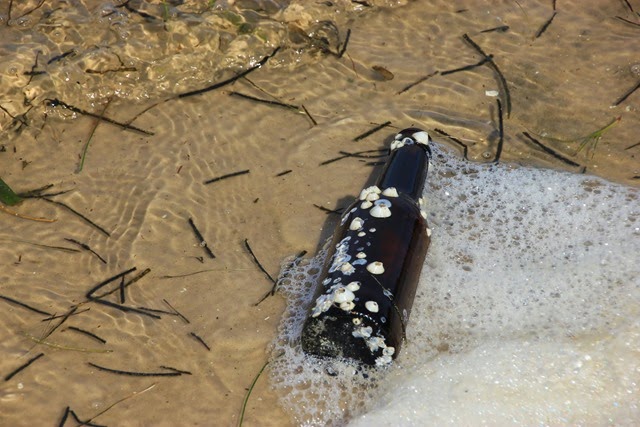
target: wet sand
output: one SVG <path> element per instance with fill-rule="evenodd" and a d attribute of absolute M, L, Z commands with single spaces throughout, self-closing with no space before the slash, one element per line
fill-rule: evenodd
<path fill-rule="evenodd" d="M 174 32 L 150 24 L 129 10 L 127 25 L 147 28 L 149 40 L 171 36 L 185 56 L 172 51 L 162 70 L 119 77 L 85 72 L 106 64 L 86 53 L 98 43 L 79 17 L 77 25 L 88 33 L 73 33 L 75 14 L 67 13 L 68 27 L 39 26 L 51 4 L 33 12 L 31 24 L 10 23 L 4 10 L 0 49 L 13 53 L 3 59 L 0 170 L 2 179 L 18 192 L 54 183 L 49 192 L 70 191 L 53 198 L 72 207 L 109 232 L 108 236 L 65 209 L 42 200 L 27 200 L 12 209 L 24 215 L 56 219 L 54 223 L 39 223 L 2 213 L 0 294 L 60 316 L 76 305 L 85 312 L 70 317 L 45 340 L 65 348 L 36 343 L 31 337 L 40 337 L 58 321 L 1 300 L 0 369 L 3 377 L 41 352 L 45 354 L 0 387 L 3 424 L 36 425 L 59 423 L 68 405 L 83 421 L 107 410 L 94 421 L 103 425 L 236 425 L 248 387 L 271 354 L 270 350 L 285 303 L 279 294 L 255 305 L 273 285 L 245 250 L 245 238 L 270 276 L 277 277 L 283 259 L 304 250 L 313 255 L 330 234 L 336 219 L 313 205 L 334 209 L 345 205 L 378 169 L 363 159 L 347 158 L 323 166 L 319 163 L 351 152 L 386 148 L 384 141 L 399 128 L 415 126 L 429 130 L 438 144 L 456 145 L 432 130 L 441 129 L 468 145 L 470 162 L 493 161 L 499 144 L 497 100 L 486 91 L 498 90 L 504 111 L 504 143 L 500 162 L 598 175 L 628 185 L 638 185 L 639 91 L 615 107 L 611 105 L 640 80 L 633 42 L 639 29 L 614 17 L 639 21 L 619 2 L 559 2 L 556 16 L 540 38 L 535 34 L 553 14 L 551 1 L 528 6 L 514 2 L 413 2 L 392 8 L 368 8 L 334 17 L 340 24 L 340 43 L 349 27 L 352 33 L 343 57 L 309 49 L 293 54 L 285 36 L 277 40 L 285 45 L 266 65 L 228 86 L 195 96 L 166 100 L 172 96 L 228 79 L 274 50 L 270 43 L 238 45 L 255 50 L 234 57 L 229 70 L 214 64 L 200 76 L 197 61 L 211 57 L 197 48 L 203 40 L 189 40 L 188 20 L 176 14 Z M 126 306 L 170 310 L 165 299 L 189 321 L 167 313 L 157 319 L 85 301 L 87 291 L 105 279 L 132 267 L 151 272 L 126 290 Z M 245 425 L 292 425 L 264 375 L 257 383 L 246 409 Z M 125 122 L 159 101 L 167 100 L 141 114 L 132 124 L 154 135 L 139 134 L 62 108 L 43 107 L 47 97 Z M 442 72 L 474 64 L 483 59 L 462 37 L 467 33 L 493 60 L 507 81 L 512 111 L 507 117 L 507 100 L 494 71 L 486 65 L 442 76 Z M 38 64 L 56 78 L 23 75 L 33 66 L 38 36 L 48 28 L 60 28 L 59 51 L 47 46 Z M 77 36 L 83 64 L 65 65 L 63 71 L 41 65 L 67 50 Z M 170 373 L 162 365 L 190 373 L 173 377 L 133 377 L 100 371 L 88 363 L 125 371 Z M 318 125 L 302 112 L 230 96 L 232 91 L 306 107 Z M 580 166 L 570 166 L 527 142 L 525 131 Z M 106 264 L 87 251 L 69 252 L 34 244 L 79 249 L 64 238 L 85 242 L 106 260 Z M 195 237 L 187 219 L 192 218 L 216 257 L 209 258 Z M 620 121 L 605 131 L 592 152 L 587 151 L 595 139 L 584 138 L 620 117 Z M 391 126 L 355 143 L 354 137 L 388 120 Z M 79 156 L 95 126 L 82 172 L 78 172 Z M 68 327 L 87 329 L 107 341 L 105 345 Z M 208 184 L 203 181 L 243 170 L 251 172 Z M 436 72 L 440 72 L 399 94 L 406 86 Z M 34 96 L 33 108 L 23 105 L 24 95 Z M 195 333 L 211 347 L 209 351 L 189 333 Z M 507 24 L 508 31 L 480 32 Z M 26 113 L 26 126 L 11 119 Z M 152 389 L 108 407 L 154 384 Z M 130 39 L 123 45 L 135 47 L 141 40 Z M 86 10 L 95 10 L 100 2 L 87 3 Z M 588 145 L 574 156 L 582 140 Z"/>

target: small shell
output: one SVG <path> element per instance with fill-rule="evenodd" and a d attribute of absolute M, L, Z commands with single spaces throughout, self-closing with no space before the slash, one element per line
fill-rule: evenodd
<path fill-rule="evenodd" d="M 377 313 L 379 310 L 378 303 L 374 301 L 368 301 L 365 304 L 365 308 L 366 306 L 367 310 L 373 313 Z"/>
<path fill-rule="evenodd" d="M 395 348 L 390 346 L 383 349 L 383 355 L 388 356 L 392 356 L 395 352 Z"/>
<path fill-rule="evenodd" d="M 383 196 L 390 197 L 398 197 L 399 195 L 396 188 L 394 187 L 388 187 L 381 193 Z"/>
<path fill-rule="evenodd" d="M 360 237 L 363 237 L 367 234 L 363 231 L 362 231 L 358 233 L 359 238 Z"/>
<path fill-rule="evenodd" d="M 369 209 L 369 208 L 374 205 L 369 201 L 364 201 L 361 205 L 360 207 L 363 209 Z"/>
<path fill-rule="evenodd" d="M 367 269 L 370 273 L 378 275 L 384 273 L 385 270 L 382 262 L 376 261 L 367 265 Z"/>
<path fill-rule="evenodd" d="M 353 318 L 352 321 L 354 325 L 358 326 L 362 324 L 362 319 L 360 318 Z"/>
<path fill-rule="evenodd" d="M 350 290 L 344 287 L 340 287 L 335 291 L 334 296 L 334 301 L 339 304 L 346 302 L 350 302 L 354 300 L 356 298 L 355 297 L 354 293 Z"/>
<path fill-rule="evenodd" d="M 348 302 L 344 302 L 340 304 L 340 308 L 345 311 L 352 311 L 355 306 L 356 305 L 352 302 L 350 301 Z"/>
<path fill-rule="evenodd" d="M 432 233 L 432 230 L 431 229 L 427 227 L 426 229 L 426 233 L 428 237 L 431 237 Z"/>
<path fill-rule="evenodd" d="M 420 131 L 419 132 L 415 132 L 412 136 L 415 141 L 419 144 L 428 145 L 430 140 L 428 133 L 424 131 Z"/>
<path fill-rule="evenodd" d="M 345 274 L 348 275 L 349 275 L 355 272 L 355 268 L 350 262 L 346 262 L 340 266 L 340 271 Z"/>
<path fill-rule="evenodd" d="M 380 198 L 379 194 L 375 193 L 369 193 L 366 197 L 366 201 L 373 202 L 379 199 Z"/>
<path fill-rule="evenodd" d="M 364 221 L 359 217 L 355 217 L 350 224 L 349 229 L 353 231 L 361 229 L 363 225 Z"/>
<path fill-rule="evenodd" d="M 374 207 L 370 211 L 370 215 L 377 218 L 386 218 L 391 216 L 391 212 L 390 208 L 391 206 L 391 202 L 385 199 L 380 199 L 375 202 Z"/>
<path fill-rule="evenodd" d="M 361 283 L 358 281 L 352 281 L 354 282 L 350 282 L 346 287 L 347 290 L 354 292 L 359 290 L 361 286 Z"/>
<path fill-rule="evenodd" d="M 357 338 L 368 338 L 372 335 L 371 334 L 373 331 L 372 327 L 368 326 L 366 327 L 360 327 L 355 329 L 352 333 L 353 336 Z"/>
<path fill-rule="evenodd" d="M 420 210 L 420 212 L 421 216 L 425 219 L 427 219 L 427 214 L 424 210 Z"/>
<path fill-rule="evenodd" d="M 360 252 L 356 254 L 356 258 L 361 259 L 362 259 L 366 258 L 366 254 L 364 252 Z"/>
<path fill-rule="evenodd" d="M 375 359 L 376 366 L 380 367 L 387 366 L 391 364 L 392 360 L 391 356 L 384 355 L 379 357 Z"/>
<path fill-rule="evenodd" d="M 376 186 L 372 186 L 366 188 L 361 191 L 359 198 L 361 200 L 365 200 L 369 194 L 378 194 L 382 191 Z"/>

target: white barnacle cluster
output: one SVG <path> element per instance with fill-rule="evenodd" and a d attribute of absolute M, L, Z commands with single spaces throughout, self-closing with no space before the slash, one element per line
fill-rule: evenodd
<path fill-rule="evenodd" d="M 379 199 L 374 202 L 374 206 L 370 209 L 370 215 L 377 218 L 386 218 L 391 216 L 391 211 L 390 209 L 392 205 L 390 201 L 386 199 Z"/>
<path fill-rule="evenodd" d="M 362 202 L 360 206 L 363 209 L 368 209 L 373 206 L 373 202 L 380 198 L 381 191 L 379 187 L 375 186 L 371 186 L 366 188 L 361 191 L 359 198 Z"/>
<path fill-rule="evenodd" d="M 371 326 L 361 326 L 361 321 L 359 318 L 357 323 L 353 322 L 356 326 L 352 332 L 352 335 L 356 338 L 363 338 L 365 341 L 367 346 L 372 353 L 382 350 L 382 355 L 375 359 L 376 366 L 384 366 L 389 365 L 392 361 L 392 357 L 395 352 L 395 348 L 391 346 L 387 346 L 384 337 L 378 336 L 372 336 L 373 330 Z"/>
<path fill-rule="evenodd" d="M 347 236 L 339 242 L 336 246 L 336 252 L 334 253 L 332 263 L 329 269 L 329 274 L 339 270 L 345 274 L 351 274 L 354 272 L 354 268 L 350 263 L 351 257 L 348 253 L 349 246 L 350 236 Z"/>
<path fill-rule="evenodd" d="M 428 133 L 424 131 L 418 131 L 413 133 L 410 137 L 405 135 L 402 133 L 397 133 L 391 145 L 391 151 L 404 147 L 405 145 L 420 144 L 428 146 L 430 141 Z"/>
<path fill-rule="evenodd" d="M 355 307 L 354 299 L 356 299 L 355 292 L 360 289 L 361 283 L 357 281 L 351 282 L 345 286 L 343 286 L 341 280 L 337 279 L 333 281 L 335 284 L 329 288 L 328 292 L 320 296 L 316 299 L 316 303 L 312 311 L 312 317 L 317 317 L 322 313 L 328 311 L 330 307 L 334 304 L 338 305 L 340 309 L 349 312 Z"/>

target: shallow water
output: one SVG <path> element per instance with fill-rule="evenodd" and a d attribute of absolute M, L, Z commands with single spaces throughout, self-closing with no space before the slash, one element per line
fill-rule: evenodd
<path fill-rule="evenodd" d="M 40 353 L 46 354 L 0 387 L 3 424 L 17 425 L 58 423 L 68 405 L 84 420 L 93 417 L 102 425 L 236 425 L 247 389 L 271 352 L 286 301 L 279 295 L 254 305 L 273 286 L 254 264 L 243 243 L 247 238 L 260 263 L 275 277 L 283 259 L 304 249 L 313 255 L 330 234 L 336 219 L 313 206 L 343 207 L 377 169 L 351 157 L 320 167 L 319 163 L 339 156 L 339 150 L 356 151 L 384 148 L 383 141 L 397 129 L 414 125 L 428 129 L 439 143 L 459 148 L 432 130 L 441 129 L 468 145 L 471 162 L 493 160 L 498 146 L 497 102 L 487 91 L 498 90 L 505 110 L 503 162 L 594 174 L 625 185 L 637 185 L 640 92 L 615 107 L 610 106 L 640 79 L 634 42 L 640 30 L 614 17 L 640 21 L 620 2 L 559 2 L 556 18 L 538 39 L 534 35 L 553 13 L 551 2 L 369 2 L 374 8 L 351 3 L 225 2 L 213 10 L 204 2 L 131 2 L 128 9 L 115 3 L 70 1 L 36 3 L 0 2 L 1 178 L 18 192 L 53 183 L 52 191 L 71 190 L 54 198 L 78 210 L 110 233 L 109 237 L 61 207 L 31 199 L 12 209 L 24 215 L 58 219 L 53 223 L 35 222 L 2 214 L 0 294 L 59 315 L 85 300 L 85 293 L 96 284 L 132 266 L 152 272 L 127 289 L 127 305 L 169 310 L 165 299 L 191 322 L 164 313 L 160 320 L 91 303 L 80 306 L 91 310 L 72 316 L 46 340 L 71 348 L 112 350 L 102 354 L 56 348 L 32 341 L 58 321 L 42 322 L 43 316 L 1 300 L 0 371 L 4 376 Z M 484 352 L 496 351 L 495 335 L 480 336 L 462 352 L 452 337 L 437 358 L 432 347 L 406 345 L 404 367 L 416 362 L 424 371 L 444 374 L 458 363 L 483 368 Z M 265 375 L 256 383 L 245 416 L 245 425 L 299 424 L 295 408 L 281 409 L 283 398 Z M 494 72 L 486 66 L 447 75 L 436 75 L 399 94 L 408 85 L 432 73 L 471 65 L 483 58 L 460 37 L 466 33 L 493 57 L 509 86 L 512 109 L 506 117 L 507 100 Z M 231 85 L 193 97 L 173 99 L 175 95 L 212 85 L 256 64 L 280 45 L 282 49 L 261 68 Z M 46 106 L 49 98 L 101 115 L 153 132 L 152 136 L 128 131 L 65 108 Z M 157 372 L 165 365 L 192 373 L 175 377 L 130 377 L 98 371 L 87 363 L 128 371 Z M 318 125 L 300 112 L 229 96 L 232 91 L 306 107 Z M 607 326 L 607 335 L 636 336 L 638 317 L 615 306 L 603 305 L 631 316 L 627 324 Z M 525 141 L 524 130 L 581 166 L 569 166 Z M 542 343 L 530 351 L 518 342 L 508 344 L 526 360 L 541 348 L 548 357 L 534 360 L 543 365 L 555 355 Z M 88 251 L 65 252 L 32 244 L 79 248 L 63 238 L 84 242 L 106 259 L 106 265 Z M 191 216 L 217 257 L 209 260 L 197 241 L 187 221 Z M 359 397 L 361 408 L 394 390 L 394 375 L 384 388 Z M 354 143 L 352 138 L 389 119 L 392 127 Z M 204 186 L 204 180 L 247 169 L 250 173 Z M 423 319 L 426 328 L 445 329 L 447 316 Z M 87 329 L 108 341 L 104 345 L 67 327 Z M 403 410 L 389 407 L 386 413 L 371 413 L 381 423 Z M 322 52 L 338 52 L 349 27 L 352 31 L 344 57 Z M 95 126 L 82 171 L 77 173 L 80 155 Z M 589 383 L 578 387 L 612 391 L 615 385 Z M 584 138 L 620 117 L 600 138 Z M 637 240 L 618 233 L 613 237 L 637 248 Z M 547 319 L 548 311 L 532 307 L 534 318 Z M 189 333 L 196 333 L 211 347 L 210 352 Z M 566 353 L 583 351 L 562 341 Z M 509 31 L 480 33 L 506 24 Z M 423 283 L 423 300 L 435 292 Z M 531 380 L 524 372 L 510 377 Z M 635 275 L 622 284 L 637 284 Z M 153 389 L 129 398 L 154 383 Z M 163 278 L 203 271 L 186 277 Z"/>

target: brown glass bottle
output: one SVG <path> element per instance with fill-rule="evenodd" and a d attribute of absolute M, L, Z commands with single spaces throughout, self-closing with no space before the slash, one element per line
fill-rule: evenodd
<path fill-rule="evenodd" d="M 410 127 L 397 134 L 391 146 L 390 156 L 375 186 L 364 189 L 357 200 L 344 212 L 340 226 L 336 228 L 311 311 L 303 329 L 301 341 L 303 350 L 307 353 L 323 357 L 352 358 L 367 364 L 387 365 L 398 353 L 404 338 L 406 326 L 415 295 L 419 277 L 429 243 L 430 232 L 420 202 L 429 164 L 430 152 L 427 132 Z"/>

